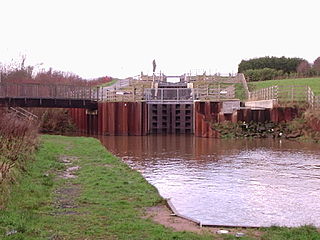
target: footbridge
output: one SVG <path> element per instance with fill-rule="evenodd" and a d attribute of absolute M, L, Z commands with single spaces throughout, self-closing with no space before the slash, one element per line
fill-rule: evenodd
<path fill-rule="evenodd" d="M 102 93 L 99 87 L 76 86 L 70 85 L 48 84 L 36 84 L 30 83 L 26 84 L 14 83 L 0 83 L 0 105 L 5 106 L 12 107 L 34 107 L 57 108 L 73 108 L 98 109 L 98 102 L 102 97 Z"/>
<path fill-rule="evenodd" d="M 240 102 L 235 96 L 235 83 L 240 83 L 245 80 L 243 75 L 225 77 L 217 76 L 190 76 L 182 75 L 178 83 L 172 83 L 165 81 L 172 76 L 142 76 L 138 79 L 127 79 L 112 86 L 104 87 L 98 87 L 50 84 L 40 84 L 0 83 L 0 106 L 18 109 L 19 107 L 68 108 L 71 116 L 80 131 L 87 133 L 106 135 L 135 135 L 158 134 L 180 134 L 193 133 L 197 136 L 210 137 L 219 134 L 211 128 L 211 124 L 226 121 L 236 122 L 241 121 L 282 121 L 284 115 L 288 116 L 295 115 L 288 112 L 284 114 L 271 110 L 266 111 L 260 108 L 244 108 L 240 106 Z"/>

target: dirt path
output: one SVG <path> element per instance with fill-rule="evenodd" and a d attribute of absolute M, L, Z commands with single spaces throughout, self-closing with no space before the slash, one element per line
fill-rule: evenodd
<path fill-rule="evenodd" d="M 235 228 L 228 228 L 206 227 L 201 227 L 197 224 L 189 220 L 185 219 L 175 216 L 172 212 L 167 206 L 163 205 L 158 205 L 160 206 L 155 206 L 147 209 L 146 217 L 151 219 L 155 222 L 178 231 L 188 231 L 198 233 L 208 233 L 212 234 L 216 236 L 222 235 L 221 230 L 228 231 L 228 235 L 229 234 L 240 237 L 241 236 L 248 236 L 258 240 L 262 236 L 262 232 L 257 229 Z"/>
<path fill-rule="evenodd" d="M 75 200 L 79 195 L 80 197 L 81 186 L 67 181 L 67 183 L 59 188 L 55 191 L 56 197 L 55 203 L 56 211 L 54 214 L 73 215 L 78 213 L 74 210 L 78 207 Z M 65 169 L 57 174 L 57 178 L 68 179 L 72 179 L 77 178 L 76 171 L 81 168 L 75 164 L 79 160 L 78 157 L 63 155 L 59 157 L 59 161 L 65 165 Z"/>

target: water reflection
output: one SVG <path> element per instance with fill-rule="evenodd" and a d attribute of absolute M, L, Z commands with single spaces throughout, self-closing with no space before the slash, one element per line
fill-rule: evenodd
<path fill-rule="evenodd" d="M 133 168 L 139 170 L 150 183 L 156 186 L 163 197 L 170 198 L 177 209 L 183 214 L 199 220 L 205 224 L 253 226 L 266 226 L 275 225 L 296 226 L 306 224 L 313 224 L 320 227 L 320 173 L 319 144 L 299 143 L 290 141 L 256 140 L 225 140 L 198 138 L 191 136 L 179 135 L 165 135 L 163 136 L 129 137 L 116 136 L 100 137 L 101 142 L 106 146 L 109 151 L 122 158 Z"/>

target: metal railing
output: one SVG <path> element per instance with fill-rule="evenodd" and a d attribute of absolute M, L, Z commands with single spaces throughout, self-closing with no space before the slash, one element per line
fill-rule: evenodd
<path fill-rule="evenodd" d="M 187 88 L 153 88 L 151 89 L 145 89 L 144 92 L 144 99 L 147 101 L 153 101 L 168 102 L 172 101 L 176 102 L 181 101 L 192 101 L 196 99 L 197 99 L 196 92 L 195 94 L 195 89 Z"/>
<path fill-rule="evenodd" d="M 30 120 L 38 120 L 38 116 L 37 116 L 23 108 L 19 107 L 10 107 L 9 109 L 17 114 L 17 115 Z"/>
<path fill-rule="evenodd" d="M 30 84 L 8 83 L 0 83 L 0 98 L 41 98 L 64 99 L 75 99 L 92 100 L 97 101 L 101 100 L 101 92 L 99 87 L 95 88 L 83 86 L 64 85 L 44 84 Z"/>
<path fill-rule="evenodd" d="M 183 101 L 206 100 L 218 100 L 235 99 L 235 88 L 233 85 L 226 87 L 221 87 L 219 85 L 215 87 L 195 88 L 163 88 L 145 89 L 144 94 L 144 99 L 147 101 L 161 101 L 159 102 L 168 101 L 166 102 L 173 101 Z"/>
<path fill-rule="evenodd" d="M 144 100 L 149 101 L 182 101 L 205 100 L 212 100 L 233 99 L 235 95 L 235 89 L 233 85 L 226 87 L 222 87 L 219 85 L 213 87 L 195 88 L 139 88 L 139 89 L 132 87 L 132 90 L 114 90 L 107 87 L 92 87 L 65 85 L 43 84 L 28 84 L 6 83 L 0 83 L 0 98 L 25 98 L 32 99 L 30 98 L 45 99 L 74 99 L 98 101 L 140 101 Z"/>
<path fill-rule="evenodd" d="M 195 89 L 196 93 L 196 94 L 200 100 L 217 100 L 234 99 L 235 97 L 235 87 L 232 85 L 227 87 L 223 87 L 220 85 L 216 85 L 218 86 L 211 87 L 207 87 L 199 88 Z"/>
<path fill-rule="evenodd" d="M 186 77 L 188 82 L 201 81 L 208 82 L 213 83 L 211 82 L 224 83 L 242 83 L 243 74 L 239 73 L 241 74 L 227 76 L 213 75 L 206 75 L 188 76 Z"/>

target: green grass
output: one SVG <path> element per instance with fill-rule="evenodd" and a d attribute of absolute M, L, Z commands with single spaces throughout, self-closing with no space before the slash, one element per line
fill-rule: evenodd
<path fill-rule="evenodd" d="M 235 86 L 235 98 L 241 100 L 246 100 L 247 96 L 246 95 L 245 88 L 244 88 L 242 83 L 238 83 L 234 84 Z"/>
<path fill-rule="evenodd" d="M 299 78 L 297 79 L 289 79 L 277 80 L 273 80 L 254 82 L 248 82 L 248 86 L 250 91 L 257 90 L 262 88 L 266 88 L 271 86 L 280 85 L 309 85 L 316 95 L 320 95 L 320 78 Z"/>
<path fill-rule="evenodd" d="M 113 78 L 111 81 L 103 84 L 99 85 L 99 87 L 107 87 L 112 85 L 116 83 L 119 79 L 117 79 Z"/>
<path fill-rule="evenodd" d="M 0 239 L 126 239 L 131 240 L 138 239 L 145 240 L 188 239 L 192 240 L 203 239 L 238 239 L 231 235 L 218 236 L 208 235 L 200 235 L 188 232 L 176 232 L 142 217 L 146 208 L 159 204 L 163 204 L 163 200 L 159 195 L 156 189 L 152 186 L 137 172 L 131 169 L 125 164 L 105 150 L 98 140 L 92 138 L 78 137 L 46 136 L 42 137 L 42 143 L 34 162 L 28 166 L 27 171 L 13 189 L 6 207 L 0 211 Z M 283 228 L 269 228 L 257 230 L 261 236 L 257 239 L 320 239 L 320 235 L 314 227 L 302 227 L 293 229 Z M 65 165 L 58 160 L 61 155 L 77 157 L 72 164 L 80 166 L 75 179 L 60 179 L 55 176 L 65 169 Z M 76 207 L 70 209 L 57 207 L 58 190 L 72 187 L 77 190 L 73 200 Z M 13 230 L 18 232 L 6 237 L 6 233 Z M 71 191 L 67 191 L 65 195 L 59 196 L 72 196 Z M 71 210 L 74 214 L 66 214 Z M 254 239 L 248 237 L 240 239 Z"/>
<path fill-rule="evenodd" d="M 6 209 L 0 211 L 0 239 L 211 239 L 213 237 L 184 232 L 175 232 L 151 221 L 143 218 L 143 209 L 163 202 L 156 189 L 152 186 L 137 172 L 133 170 L 105 150 L 98 140 L 92 138 L 52 136 L 42 136 L 43 142 L 35 161 L 28 167 L 28 174 L 24 175 L 19 185 L 14 188 Z M 79 195 L 75 199 L 77 207 L 70 209 L 61 209 L 56 207 L 56 195 L 55 190 L 71 184 L 79 187 Z M 66 167 L 56 159 L 61 155 L 76 156 L 80 159 L 75 164 L 81 167 L 77 174 L 79 178 L 64 180 L 55 178 L 55 174 Z M 17 230 L 16 234 L 5 236 L 8 231 Z M 75 214 L 64 214 L 65 210 L 75 212 Z"/>
<path fill-rule="evenodd" d="M 304 227 L 296 228 L 287 228 L 273 227 L 264 229 L 265 233 L 262 237 L 263 240 L 288 240 L 286 239 L 295 240 L 318 240 L 320 239 L 320 235 L 316 228 L 311 226 L 302 226 Z"/>

